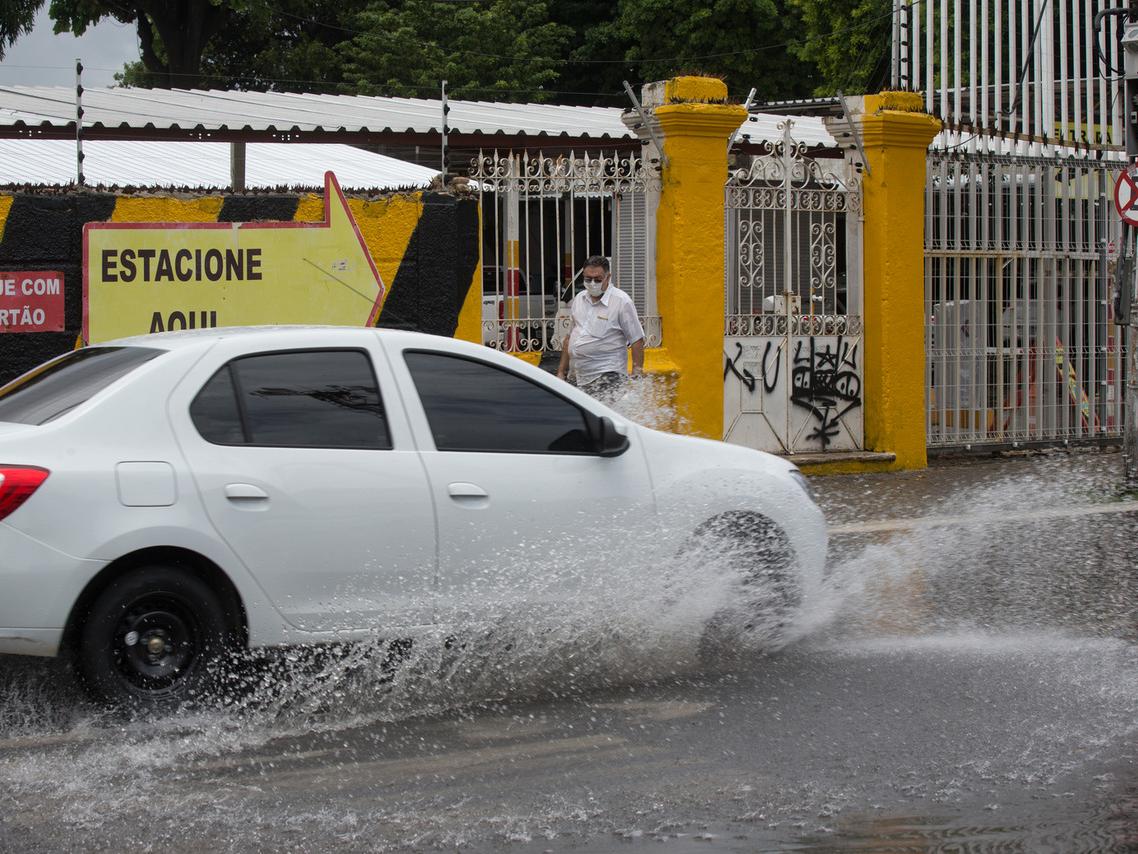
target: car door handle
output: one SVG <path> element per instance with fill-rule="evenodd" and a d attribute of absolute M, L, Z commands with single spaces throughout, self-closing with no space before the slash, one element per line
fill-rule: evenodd
<path fill-rule="evenodd" d="M 233 501 L 251 501 L 268 500 L 269 496 L 265 491 L 258 487 L 250 484 L 242 483 L 227 484 L 224 491 L 227 498 Z"/>
<path fill-rule="evenodd" d="M 475 484 L 466 482 L 455 482 L 448 485 L 448 489 L 449 495 L 454 498 L 488 498 L 488 493 L 483 489 Z"/>

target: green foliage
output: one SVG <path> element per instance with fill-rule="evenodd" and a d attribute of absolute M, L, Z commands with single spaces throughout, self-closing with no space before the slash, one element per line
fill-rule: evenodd
<path fill-rule="evenodd" d="M 142 62 L 152 85 L 167 87 L 194 87 L 200 82 L 199 74 L 203 49 L 221 29 L 228 14 L 252 0 L 135 0 L 129 3 L 118 0 L 51 0 L 50 11 L 56 33 L 68 32 L 79 35 L 104 18 L 111 17 L 123 23 L 135 23 L 139 38 Z"/>
<path fill-rule="evenodd" d="M 799 36 L 801 23 L 796 9 L 779 0 L 620 0 L 616 19 L 588 30 L 582 57 L 610 55 L 618 45 L 628 65 L 620 71 L 633 82 L 665 79 L 677 74 L 698 73 L 722 77 L 733 95 L 742 97 L 755 86 L 759 101 L 806 96 L 817 83 L 813 66 L 800 61 L 789 53 L 787 45 Z M 600 79 L 611 88 L 612 79 Z"/>
<path fill-rule="evenodd" d="M 507 100 L 548 100 L 545 90 L 558 79 L 558 69 L 571 32 L 568 27 L 550 21 L 545 0 L 499 0 L 461 4 L 414 0 L 391 2 L 373 0 L 354 20 L 358 34 L 338 48 L 343 60 L 343 88 L 362 94 L 429 97 L 438 91 L 440 80 L 448 80 L 448 90 L 455 98 L 501 98 Z"/>
<path fill-rule="evenodd" d="M 819 68 L 820 79 L 814 94 L 827 95 L 842 89 L 846 94 L 858 94 L 878 89 L 883 85 L 889 56 L 892 27 L 892 0 L 789 0 L 801 17 L 805 38 L 791 49 L 800 59 Z"/>
<path fill-rule="evenodd" d="M 0 60 L 4 55 L 6 50 L 17 41 L 20 36 L 31 31 L 37 13 L 45 0 L 3 0 L 0 4 Z"/>
<path fill-rule="evenodd" d="M 843 89 L 852 95 L 874 85 L 889 43 L 891 0 L 425 0 L 49 0 L 56 31 L 80 34 L 106 16 L 137 25 L 142 51 L 141 62 L 129 64 L 117 78 L 128 85 L 312 91 L 434 97 L 443 79 L 455 98 L 625 105 L 622 81 L 638 84 L 689 72 L 723 77 L 732 96 L 741 99 L 753 85 L 760 101 L 800 97 Z M 43 0 L 0 0 L 0 51 L 29 29 Z"/>

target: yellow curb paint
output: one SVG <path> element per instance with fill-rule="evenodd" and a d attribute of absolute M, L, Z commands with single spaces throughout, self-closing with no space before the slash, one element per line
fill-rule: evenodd
<path fill-rule="evenodd" d="M 155 196 L 119 196 L 116 201 L 115 207 L 109 222 L 144 223 L 216 222 L 224 201 L 221 196 L 213 196 L 185 199 Z"/>
<path fill-rule="evenodd" d="M 669 354 L 666 348 L 661 347 L 657 348 L 646 348 L 644 352 L 644 373 L 656 375 L 678 375 L 680 371 L 679 367 Z M 631 353 L 629 359 L 629 367 L 631 370 Z"/>
<path fill-rule="evenodd" d="M 663 172 L 657 219 L 657 305 L 667 337 L 667 357 L 674 366 L 677 417 L 691 433 L 717 439 L 723 436 L 722 344 L 724 332 L 724 197 L 727 174 L 727 140 L 748 116 L 744 107 L 709 103 L 668 103 L 653 110 L 662 131 L 667 164 Z M 677 78 L 667 91 L 671 96 L 722 100 L 726 93 L 722 81 L 704 78 Z"/>
<path fill-rule="evenodd" d="M 843 461 L 798 464 L 799 469 L 805 474 L 812 476 L 825 476 L 851 474 L 878 473 L 893 471 L 898 469 L 896 462 L 879 460 L 871 461 L 854 461 L 847 460 Z"/>
<path fill-rule="evenodd" d="M 542 354 L 540 351 L 535 352 L 525 351 L 510 351 L 510 355 L 534 366 L 538 366 L 541 360 Z"/>
<path fill-rule="evenodd" d="M 920 95 L 890 92 L 864 97 L 861 130 L 869 172 L 862 176 L 863 203 L 864 323 L 863 401 L 866 449 L 893 452 L 897 460 L 881 469 L 879 463 L 829 466 L 826 471 L 874 471 L 923 468 L 927 466 L 925 415 L 926 371 L 924 299 L 924 198 L 927 147 L 941 126 L 938 120 L 913 108 L 919 107 Z"/>

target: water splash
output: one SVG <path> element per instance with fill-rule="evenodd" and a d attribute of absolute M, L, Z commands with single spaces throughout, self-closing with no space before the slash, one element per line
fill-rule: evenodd
<path fill-rule="evenodd" d="M 778 621 L 774 645 L 738 614 L 738 577 L 729 555 L 708 551 L 674 560 L 635 519 L 615 520 L 604 575 L 596 575 L 598 556 L 579 542 L 551 543 L 545 554 L 505 549 L 497 561 L 510 569 L 529 567 L 526 595 L 541 604 L 533 610 L 456 623 L 401 646 L 382 636 L 367 643 L 263 656 L 237 672 L 224 702 L 159 720 L 122 721 L 87 705 L 59 673 L 37 662 L 0 666 L 0 811 L 8 822 L 34 823 L 39 812 L 73 832 L 139 826 L 163 828 L 171 845 L 198 832 L 240 848 L 265 826 L 285 839 L 317 826 L 321 839 L 376 850 L 546 838 L 565 825 L 596 829 L 603 818 L 598 805 L 536 797 L 533 814 L 483 815 L 478 826 L 466 825 L 461 803 L 420 802 L 410 795 L 354 808 L 318 806 L 304 814 L 241 799 L 242 786 L 257 787 L 257 778 L 226 785 L 221 796 L 194 782 L 215 768 L 236 766 L 271 741 L 339 751 L 351 731 L 406 733 L 410 719 L 483 714 L 528 700 L 555 705 L 621 686 L 701 678 L 710 671 L 749 672 L 772 662 L 788 674 L 817 660 L 963 662 L 958 671 L 986 658 L 1011 661 L 1064 692 L 1052 701 L 1057 721 L 1034 720 L 1025 732 L 913 787 L 914 796 L 941 801 L 959 799 L 973 780 L 1047 786 L 1095 750 L 1108 750 L 1137 725 L 1138 670 L 1133 663 L 1135 581 L 1119 564 L 1134 530 L 1126 526 L 1104 527 L 1099 516 L 1030 519 L 1031 511 L 1082 504 L 1111 496 L 1092 482 L 1066 483 L 1043 470 L 1027 476 L 983 482 L 932 508 L 942 523 L 838 535 L 825 581 L 808 595 L 795 619 Z M 808 807 L 818 815 L 802 819 L 832 827 L 859 804 L 857 793 L 803 787 L 788 791 L 785 803 L 743 802 L 739 811 L 791 823 Z M 786 642 L 791 651 L 774 659 L 760 658 Z M 705 643 L 710 624 L 722 631 L 715 646 Z M 489 575 L 481 579 L 490 590 L 501 581 Z M 739 653 L 733 661 L 719 655 L 726 647 Z"/>

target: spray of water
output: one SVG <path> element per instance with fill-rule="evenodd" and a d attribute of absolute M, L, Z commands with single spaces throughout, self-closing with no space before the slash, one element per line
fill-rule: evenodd
<path fill-rule="evenodd" d="M 413 638 L 378 636 L 369 642 L 257 655 L 225 671 L 225 688 L 219 700 L 158 718 L 122 718 L 95 708 L 30 664 L 11 672 L 0 708 L 0 789 L 9 797 L 51 803 L 75 829 L 97 828 L 126 816 L 161 820 L 171 805 L 160 796 L 138 799 L 139 788 L 156 790 L 184 767 L 253 750 L 269 741 L 339 732 L 527 699 L 557 701 L 615 685 L 683 678 L 716 667 L 715 648 L 707 645 L 708 626 L 715 625 L 719 642 L 760 654 L 794 639 L 794 614 L 763 615 L 738 606 L 756 590 L 745 589 L 732 548 L 694 542 L 681 554 L 661 554 L 658 538 L 639 520 L 617 518 L 601 549 L 593 534 L 548 543 L 542 555 L 527 546 L 505 547 L 474 576 L 469 593 L 487 603 L 485 612 Z M 493 594 L 512 584 L 511 600 L 494 603 Z"/>
<path fill-rule="evenodd" d="M 221 701 L 156 720 L 124 720 L 89 706 L 55 671 L 33 662 L 4 670 L 0 715 L 0 801 L 39 802 L 78 831 L 128 819 L 190 832 L 197 804 L 210 806 L 210 823 L 235 827 L 254 826 L 259 817 L 237 803 L 219 806 L 207 792 L 178 788 L 175 821 L 173 796 L 140 798 L 138 793 L 181 773 L 181 768 L 240 756 L 270 741 L 336 733 L 530 699 L 555 702 L 619 685 L 687 679 L 743 664 L 750 669 L 787 644 L 794 654 L 837 656 L 1019 655 L 1030 664 L 1038 656 L 1071 669 L 1072 697 L 1095 695 L 1103 712 L 1076 732 L 1039 726 L 1017 762 L 990 761 L 1051 780 L 1066 767 L 1054 759 L 1116 742 L 1119 731 L 1134 732 L 1138 678 L 1125 639 L 1133 629 L 1134 581 L 1104 564 L 1107 555 L 1126 554 L 1093 516 L 1060 523 L 1051 518 L 1007 524 L 1006 516 L 1088 501 L 1096 485 L 1067 486 L 1045 474 L 976 486 L 958 493 L 944 517 L 970 507 L 971 521 L 836 536 L 826 579 L 804 589 L 793 613 L 758 614 L 740 581 L 739 556 L 729 548 L 696 542 L 680 554 L 662 552 L 655 534 L 638 519 L 614 519 L 601 553 L 588 546 L 593 537 L 546 543 L 540 553 L 524 546 L 505 548 L 477 576 L 476 590 L 492 595 L 509 577 L 528 608 L 501 607 L 411 639 L 377 636 L 372 642 L 262 656 L 233 670 Z M 589 806 L 564 802 L 531 824 L 505 815 L 494 827 L 501 838 L 534 838 L 536 828 L 589 820 Z M 289 816 L 289 821 L 314 822 L 348 845 L 367 837 L 375 817 L 340 810 L 328 815 Z M 416 805 L 402 802 L 381 813 L 396 838 L 414 848 Z M 445 836 L 447 843 L 464 844 L 462 833 Z M 1093 670 L 1082 666 L 1089 655 L 1099 663 Z"/>

